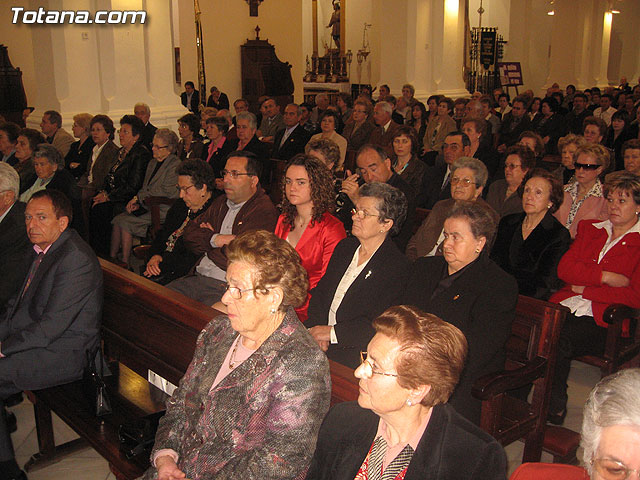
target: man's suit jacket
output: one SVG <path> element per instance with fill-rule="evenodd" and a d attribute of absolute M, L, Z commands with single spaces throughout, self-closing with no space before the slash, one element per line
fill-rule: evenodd
<path fill-rule="evenodd" d="M 19 161 L 16 157 L 15 155 L 15 151 L 8 156 L 5 162 L 12 166 L 16 165 Z"/>
<path fill-rule="evenodd" d="M 262 166 L 262 171 L 260 177 L 260 183 L 263 185 L 269 185 L 270 179 L 270 163 L 268 162 L 271 145 L 270 145 L 259 140 L 255 134 L 242 150 L 251 152 L 255 154 Z M 234 150 L 237 149 L 239 141 L 235 140 Z"/>
<path fill-rule="evenodd" d="M 350 150 L 357 150 L 369 141 L 369 139 L 374 128 L 373 124 L 366 120 L 357 128 L 355 128 L 356 124 L 353 122 L 347 123 L 343 131 L 342 135 L 347 141 L 347 148 Z"/>
<path fill-rule="evenodd" d="M 468 340 L 468 355 L 465 369 L 450 400 L 456 411 L 474 423 L 479 424 L 481 404 L 471 393 L 473 384 L 480 376 L 503 369 L 505 358 L 505 343 L 510 333 L 518 296 L 518 289 L 516 280 L 501 269 L 489 258 L 487 253 L 482 253 L 477 261 L 471 263 L 455 277 L 449 278 L 447 271 L 448 265 L 443 256 L 418 258 L 414 264 L 401 303 L 418 307 L 426 312 L 434 314 L 459 328 Z"/>
<path fill-rule="evenodd" d="M 71 146 L 75 141 L 74 137 L 65 130 L 63 128 L 59 128 L 54 135 L 51 144 L 56 148 L 63 158 L 67 155 Z"/>
<path fill-rule="evenodd" d="M 285 126 L 284 121 L 283 115 L 279 113 L 270 118 L 264 116 L 259 129 L 262 136 L 265 137 L 275 136 L 278 130 Z"/>
<path fill-rule="evenodd" d="M 0 264 L 2 268 L 2 274 L 0 278 L 0 316 L 4 313 L 7 302 L 19 289 L 29 269 L 32 249 L 26 231 L 24 213 L 26 205 L 21 202 L 15 202 L 11 207 L 4 218 L 0 223 Z"/>
<path fill-rule="evenodd" d="M 524 114 L 519 122 L 518 122 L 510 111 L 504 117 L 502 122 L 498 145 L 504 144 L 508 147 L 517 143 L 519 136 L 525 131 L 531 129 L 531 123 L 528 115 Z"/>
<path fill-rule="evenodd" d="M 370 322 L 392 305 L 397 305 L 404 287 L 410 267 L 409 261 L 398 249 L 388 236 L 346 292 L 336 313 L 336 323 L 335 328 L 338 344 L 331 344 L 327 352 L 329 358 L 355 369 L 360 363 L 360 352 L 366 349 L 368 343 L 375 333 Z M 347 237 L 336 246 L 325 273 L 311 293 L 307 320 L 304 326 L 327 325 L 329 310 L 338 286 L 351 261 L 356 250 L 361 245 L 356 237 Z"/>
<path fill-rule="evenodd" d="M 503 448 L 489 435 L 462 417 L 448 403 L 434 406 L 427 426 L 406 471 L 405 480 L 497 480 L 506 478 L 507 461 Z M 315 453 L 306 480 L 354 480 L 375 439 L 380 418 L 373 412 L 362 408 L 355 402 L 344 402 L 336 405 L 329 411 L 320 429 Z"/>
<path fill-rule="evenodd" d="M 142 132 L 140 140 L 146 146 L 151 153 L 152 147 L 153 139 L 157 130 L 155 126 L 149 122 L 145 126 Z"/>
<path fill-rule="evenodd" d="M 207 102 L 207 107 L 212 107 L 218 110 L 225 109 L 229 109 L 230 105 L 227 94 L 221 92 L 217 102 L 214 100 L 212 95 L 209 95 Z"/>
<path fill-rule="evenodd" d="M 194 91 L 191 97 L 191 102 L 190 107 L 187 102 L 188 98 L 186 91 L 181 93 L 181 101 L 182 105 L 189 109 L 193 113 L 199 117 L 200 113 L 199 110 L 200 98 L 198 89 Z"/>
<path fill-rule="evenodd" d="M 86 350 L 95 351 L 98 345 L 103 302 L 102 283 L 102 272 L 95 254 L 74 230 L 66 229 L 43 256 L 28 289 L 21 300 L 20 295 L 25 286 L 10 300 L 5 318 L 0 324 L 0 351 L 5 357 L 0 360 L 0 369 L 6 379 L 5 372 L 11 373 L 11 379 L 19 389 L 40 389 L 73 381 L 81 378 L 86 361 Z M 36 258 L 33 249 L 29 259 Z"/>
<path fill-rule="evenodd" d="M 557 275 L 557 267 L 560 260 L 569 248 L 571 241 L 569 231 L 548 211 L 541 221 L 528 236 L 526 240 L 522 241 L 522 224 L 525 217 L 525 213 L 517 213 L 503 217 L 499 225 L 496 238 L 491 253 L 491 258 L 504 270 L 515 277 L 518 283 L 520 294 L 544 300 L 548 300 L 551 294 L 563 286 Z"/>
<path fill-rule="evenodd" d="M 369 143 L 383 147 L 389 155 L 394 155 L 393 147 L 392 143 L 393 137 L 397 131 L 401 127 L 396 123 L 392 121 L 391 122 L 386 132 L 383 132 L 383 127 L 379 126 L 374 127 L 371 133 L 368 143 Z"/>
<path fill-rule="evenodd" d="M 297 154 L 304 153 L 305 147 L 310 137 L 306 130 L 302 126 L 298 124 L 285 141 L 283 145 L 280 145 L 286 129 L 286 127 L 279 130 L 274 137 L 274 149 L 270 157 L 272 158 L 284 160 L 288 160 Z"/>
<path fill-rule="evenodd" d="M 420 192 L 420 196 L 417 201 L 418 206 L 422 208 L 432 209 L 437 202 L 451 198 L 450 178 L 452 174 L 449 174 L 449 179 L 443 188 L 444 179 L 447 172 L 448 164 L 440 164 L 432 167 L 427 171 L 423 177 L 423 186 Z"/>

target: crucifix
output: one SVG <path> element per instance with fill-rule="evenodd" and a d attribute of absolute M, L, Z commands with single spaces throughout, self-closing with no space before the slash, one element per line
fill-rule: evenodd
<path fill-rule="evenodd" d="M 260 4 L 264 0 L 246 0 L 250 7 L 250 16 L 255 17 L 259 16 L 258 15 L 258 8 Z"/>

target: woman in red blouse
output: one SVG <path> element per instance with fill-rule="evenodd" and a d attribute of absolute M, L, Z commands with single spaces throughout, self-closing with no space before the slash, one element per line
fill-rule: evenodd
<path fill-rule="evenodd" d="M 607 202 L 609 219 L 604 221 L 594 220 L 585 220 L 579 223 L 575 241 L 558 264 L 558 277 L 567 284 L 549 300 L 567 306 L 572 312 L 567 317 L 560 335 L 557 363 L 549 410 L 549 421 L 555 424 L 561 424 L 566 414 L 567 390 L 567 380 L 572 358 L 588 354 L 600 354 L 604 351 L 607 333 L 607 325 L 603 320 L 604 309 L 611 304 L 622 303 L 640 309 L 640 223 L 637 216 L 640 211 L 640 177 L 621 171 L 607 180 L 604 190 Z"/>
<path fill-rule="evenodd" d="M 300 154 L 292 158 L 287 165 L 284 182 L 282 186 L 283 192 L 282 213 L 278 219 L 275 234 L 293 246 L 300 256 L 302 264 L 308 274 L 309 290 L 313 289 L 324 274 L 336 244 L 346 236 L 343 224 L 329 213 L 335 205 L 335 196 L 331 174 L 328 168 L 318 160 L 308 155 Z M 299 318 L 303 323 L 307 318 L 307 311 L 310 295 L 308 294 L 305 303 L 296 309 Z"/>

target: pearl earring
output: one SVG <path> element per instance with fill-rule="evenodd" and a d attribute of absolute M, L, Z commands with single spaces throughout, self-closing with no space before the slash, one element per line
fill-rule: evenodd
<path fill-rule="evenodd" d="M 412 406 L 412 403 L 410 399 L 407 399 L 406 402 L 407 406 Z"/>
<path fill-rule="evenodd" d="M 273 316 L 276 312 L 276 309 L 272 307 L 270 310 L 270 312 Z"/>

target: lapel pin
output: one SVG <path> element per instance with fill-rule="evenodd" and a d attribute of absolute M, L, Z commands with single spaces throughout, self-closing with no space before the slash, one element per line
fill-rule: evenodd
<path fill-rule="evenodd" d="M 459 299 L 460 297 L 460 295 L 455 295 L 453 298 L 454 301 Z"/>
<path fill-rule="evenodd" d="M 367 279 L 368 279 L 371 274 L 372 274 L 371 270 L 369 270 L 366 274 L 364 278 Z"/>

